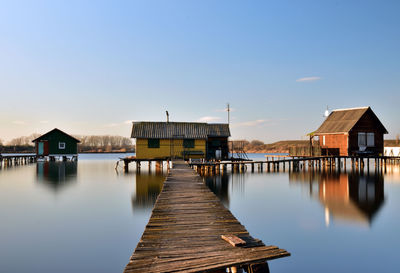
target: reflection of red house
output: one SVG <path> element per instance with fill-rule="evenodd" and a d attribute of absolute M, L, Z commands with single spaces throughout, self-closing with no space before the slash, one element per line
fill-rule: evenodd
<path fill-rule="evenodd" d="M 325 173 L 303 172 L 293 172 L 288 175 L 291 182 L 307 182 L 302 184 L 310 191 L 310 196 L 318 199 L 323 206 L 325 211 L 325 221 L 328 226 L 331 219 L 341 220 L 345 222 L 353 223 L 357 223 L 369 226 L 372 221 L 384 202 L 384 180 L 383 176 L 379 174 L 369 175 L 338 173 Z M 318 185 L 318 191 L 316 195 L 314 190 L 316 181 Z"/>
<path fill-rule="evenodd" d="M 319 183 L 319 198 L 325 209 L 327 225 L 329 222 L 329 214 L 336 218 L 346 221 L 354 221 L 363 223 L 367 223 L 368 219 L 357 206 L 350 198 L 349 190 L 348 175 L 344 173 L 335 176 L 326 176 L 322 177 Z"/>
<path fill-rule="evenodd" d="M 335 176 L 323 176 L 320 180 L 319 192 L 319 196 L 321 200 L 326 199 L 341 201 L 347 202 L 349 199 L 349 193 L 348 176 L 346 173 L 342 173 Z"/>
<path fill-rule="evenodd" d="M 383 135 L 388 133 L 387 131 L 370 107 L 363 107 L 359 108 L 355 108 L 336 110 L 332 111 L 317 131 L 313 132 L 315 136 L 319 136 L 319 140 L 322 155 L 339 155 L 344 156 L 360 154 L 371 155 L 376 155 L 383 154 L 384 144 L 383 139 Z"/>
<path fill-rule="evenodd" d="M 378 176 L 363 176 L 341 173 L 341 174 L 321 176 L 319 183 L 319 198 L 325 209 L 327 223 L 329 223 L 328 215 L 332 215 L 335 218 L 347 221 L 369 224 L 374 216 L 382 205 L 384 199 L 383 178 Z"/>

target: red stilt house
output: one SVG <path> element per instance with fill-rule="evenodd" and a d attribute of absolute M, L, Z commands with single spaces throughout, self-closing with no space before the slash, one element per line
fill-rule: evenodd
<path fill-rule="evenodd" d="M 377 155 L 382 155 L 384 150 L 384 134 L 388 133 L 383 125 L 370 107 L 361 107 L 359 108 L 354 108 L 334 110 L 330 114 L 322 124 L 317 131 L 314 132 L 314 136 L 319 136 L 319 140 L 322 155 L 339 155 L 343 156 L 360 155 L 368 155 L 372 156 Z"/>

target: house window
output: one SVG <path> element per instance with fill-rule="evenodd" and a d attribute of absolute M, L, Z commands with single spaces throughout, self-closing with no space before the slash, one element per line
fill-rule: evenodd
<path fill-rule="evenodd" d="M 211 146 L 212 145 L 214 147 L 220 147 L 221 145 L 221 141 L 219 140 L 212 140 Z"/>
<path fill-rule="evenodd" d="M 160 148 L 160 139 L 148 139 L 148 148 Z"/>
<path fill-rule="evenodd" d="M 324 136 L 323 134 L 322 139 L 323 146 L 325 146 L 325 134 Z"/>
<path fill-rule="evenodd" d="M 194 148 L 195 146 L 195 140 L 193 139 L 184 139 L 183 142 L 183 147 L 186 148 Z"/>
<path fill-rule="evenodd" d="M 359 132 L 358 135 L 358 146 L 367 146 L 367 134 L 363 132 Z"/>
<path fill-rule="evenodd" d="M 59 142 L 59 146 L 58 144 L 59 149 L 65 149 L 65 145 L 66 147 L 65 142 Z"/>
<path fill-rule="evenodd" d="M 374 141 L 374 133 L 367 133 L 367 146 L 369 147 L 373 147 L 375 146 Z"/>

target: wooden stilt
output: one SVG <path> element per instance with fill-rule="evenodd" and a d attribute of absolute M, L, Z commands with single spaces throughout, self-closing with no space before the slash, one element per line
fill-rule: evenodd
<path fill-rule="evenodd" d="M 129 162 L 125 160 L 124 161 L 124 172 L 127 173 L 129 172 Z"/>

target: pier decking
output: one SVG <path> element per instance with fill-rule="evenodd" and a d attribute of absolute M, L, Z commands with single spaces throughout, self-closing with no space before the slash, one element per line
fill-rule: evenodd
<path fill-rule="evenodd" d="M 141 238 L 124 272 L 198 272 L 222 270 L 228 267 L 243 266 L 265 262 L 265 261 L 290 255 L 287 251 L 274 246 L 266 246 L 259 240 L 251 237 L 248 232 L 231 213 L 207 187 L 199 176 L 183 162 L 174 162 L 173 167 L 167 177 L 162 190 L 153 209 L 151 217 Z M 223 234 L 227 237 L 236 236 L 247 243 L 242 246 L 233 246 L 222 238 Z"/>
<path fill-rule="evenodd" d="M 21 154 L 17 155 L 9 154 L 0 154 L 0 168 L 4 166 L 5 167 L 9 167 L 15 165 L 20 165 L 32 163 L 36 162 L 37 158 L 36 155 L 32 154 Z"/>

